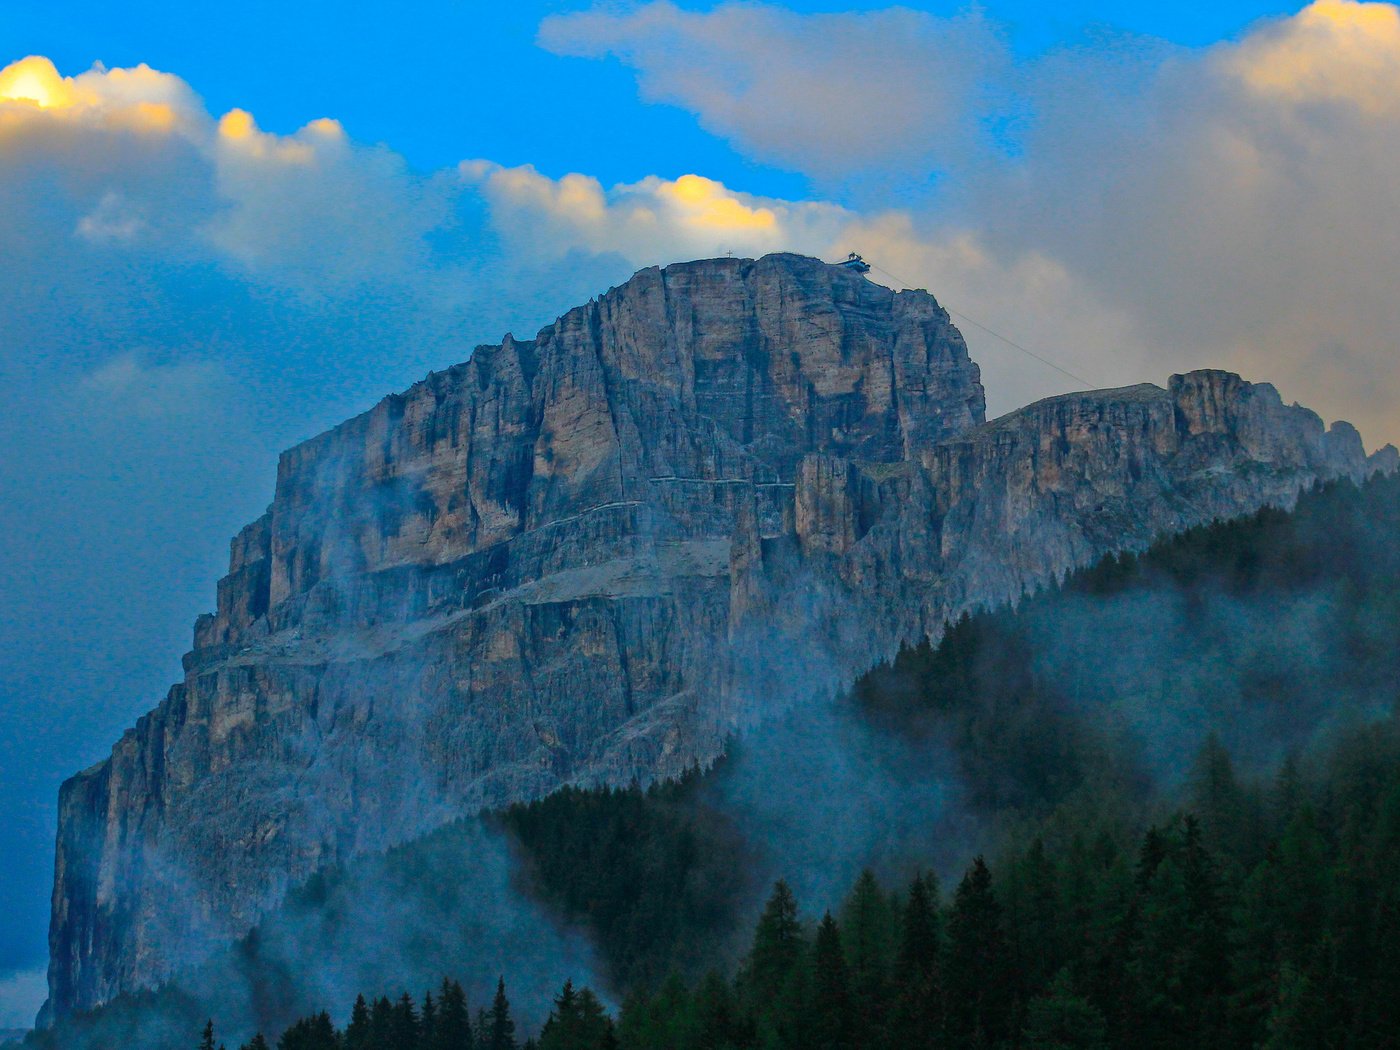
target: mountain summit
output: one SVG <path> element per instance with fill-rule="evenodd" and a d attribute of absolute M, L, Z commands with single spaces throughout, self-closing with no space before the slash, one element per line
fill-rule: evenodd
<path fill-rule="evenodd" d="M 1315 480 L 1373 471 L 1356 430 L 1282 403 L 1274 389 L 1214 370 L 1173 377 L 1166 389 L 1148 385 L 1050 398 L 988 424 L 978 370 L 947 314 L 926 291 L 892 292 L 847 269 L 791 254 L 755 260 L 716 259 L 648 269 L 522 341 L 508 338 L 282 455 L 272 507 L 235 537 L 215 613 L 199 618 L 183 681 L 115 745 L 110 759 L 70 779 L 61 791 L 46 1021 L 156 983 L 247 930 L 296 883 L 320 867 L 392 845 L 475 809 L 542 795 L 564 783 L 621 783 L 671 775 L 716 756 L 730 732 L 825 692 L 974 605 L 1001 602 L 1112 549 L 1142 547 L 1158 534 L 1292 500 Z"/>

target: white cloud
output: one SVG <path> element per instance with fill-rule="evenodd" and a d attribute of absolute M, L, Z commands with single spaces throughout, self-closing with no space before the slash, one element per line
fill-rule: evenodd
<path fill-rule="evenodd" d="M 427 263 L 424 238 L 447 217 L 452 205 L 438 190 L 444 183 L 410 174 L 402 158 L 390 150 L 354 144 L 337 121 L 323 117 L 286 136 L 261 131 L 252 115 L 236 108 L 215 121 L 185 81 L 142 65 L 127 70 L 98 67 L 74 77 L 63 77 L 48 59 L 32 55 L 0 70 L 0 183 L 8 166 L 22 173 L 40 158 L 54 166 L 60 185 L 44 187 L 81 212 L 72 229 L 94 245 L 138 241 L 148 234 L 167 237 L 166 250 L 210 257 L 233 272 L 316 294 L 373 280 L 417 283 Z"/>
<path fill-rule="evenodd" d="M 157 362 L 138 352 L 124 352 L 77 379 L 76 392 L 82 402 L 82 418 L 90 422 L 137 420 L 169 421 L 183 425 L 193 419 L 207 424 L 216 422 L 232 393 L 229 377 L 216 362 L 201 360 Z"/>
<path fill-rule="evenodd" d="M 210 240 L 232 260 L 252 271 L 295 279 L 310 287 L 337 286 L 373 280 L 414 280 L 427 266 L 424 237 L 445 218 L 447 203 L 436 196 L 432 182 L 411 174 L 401 157 L 386 149 L 354 145 L 338 122 L 327 118 L 312 121 L 289 137 L 262 132 L 250 113 L 236 109 L 221 117 L 211 146 L 217 192 L 225 205 L 205 230 Z"/>
<path fill-rule="evenodd" d="M 995 109 L 990 93 L 993 72 L 1004 63 L 1004 49 L 986 22 L 976 12 L 946 19 L 901 7 L 868 13 L 801 15 L 777 5 L 728 2 L 702 14 L 685 10 L 666 0 L 624 10 L 608 7 L 545 18 L 538 41 L 555 54 L 597 58 L 611 54 L 636 71 L 643 99 L 674 104 L 696 112 L 702 126 L 760 159 L 818 174 L 842 174 L 870 170 L 942 168 L 984 148 L 979 121 Z"/>

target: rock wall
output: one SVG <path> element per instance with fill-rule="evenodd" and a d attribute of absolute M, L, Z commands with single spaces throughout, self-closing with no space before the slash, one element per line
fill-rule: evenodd
<path fill-rule="evenodd" d="M 1371 470 L 1355 430 L 1281 403 L 1274 390 L 1219 371 L 1174 377 L 1166 390 L 1150 385 L 1052 398 L 987 424 L 978 370 L 947 315 L 926 292 L 892 292 L 843 269 L 789 254 L 754 260 L 717 259 L 649 270 L 544 328 L 533 342 L 507 339 L 281 456 L 273 506 L 235 538 L 214 613 L 200 618 L 182 682 L 115 745 L 110 759 L 70 779 L 61 790 L 46 1021 L 154 983 L 247 930 L 290 886 L 323 865 L 398 843 L 475 808 L 541 795 L 564 783 L 616 783 L 671 775 L 716 755 L 726 735 L 776 709 L 827 691 L 972 604 L 1000 601 L 1112 549 L 1145 546 L 1156 534 L 1290 500 L 1313 480 Z"/>

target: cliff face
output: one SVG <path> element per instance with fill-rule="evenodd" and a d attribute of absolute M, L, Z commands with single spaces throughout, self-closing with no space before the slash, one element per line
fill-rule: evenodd
<path fill-rule="evenodd" d="M 716 754 L 727 732 L 846 679 L 972 604 L 1013 598 L 1025 588 L 1115 548 L 1143 546 L 1157 533 L 1291 499 L 1312 480 L 1368 470 L 1359 437 L 1228 373 L 1200 372 L 1155 385 L 1057 397 L 986 424 L 978 371 L 947 315 L 926 292 L 893 292 L 818 261 L 781 254 L 756 261 L 720 259 L 648 270 L 522 342 L 508 338 L 281 457 L 273 506 L 234 539 L 215 614 L 200 617 L 184 680 L 98 764 L 63 785 L 53 902 L 48 1020 L 154 982 L 244 931 L 293 884 L 321 866 L 407 839 L 466 811 L 542 794 L 565 782 L 618 782 L 668 775 Z"/>

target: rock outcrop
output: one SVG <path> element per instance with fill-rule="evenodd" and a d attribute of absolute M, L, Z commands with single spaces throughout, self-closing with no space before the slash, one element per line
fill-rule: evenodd
<path fill-rule="evenodd" d="M 848 271 L 793 255 L 717 260 L 647 270 L 522 342 L 509 337 L 282 456 L 273 506 L 235 538 L 215 613 L 199 619 L 183 682 L 118 742 L 109 759 L 67 781 L 61 793 L 51 941 L 49 1020 L 158 981 L 247 929 L 295 883 L 319 867 L 402 841 L 467 811 L 543 794 L 559 785 L 662 777 L 713 757 L 734 728 L 826 691 L 972 604 L 1002 601 L 1114 548 L 1140 547 L 1162 532 L 1291 500 L 1314 479 L 1365 474 L 1369 467 L 1359 437 L 1226 372 L 1199 372 L 1151 385 L 1052 398 L 987 424 L 978 370 L 950 318 L 926 292 L 892 292 Z"/>

